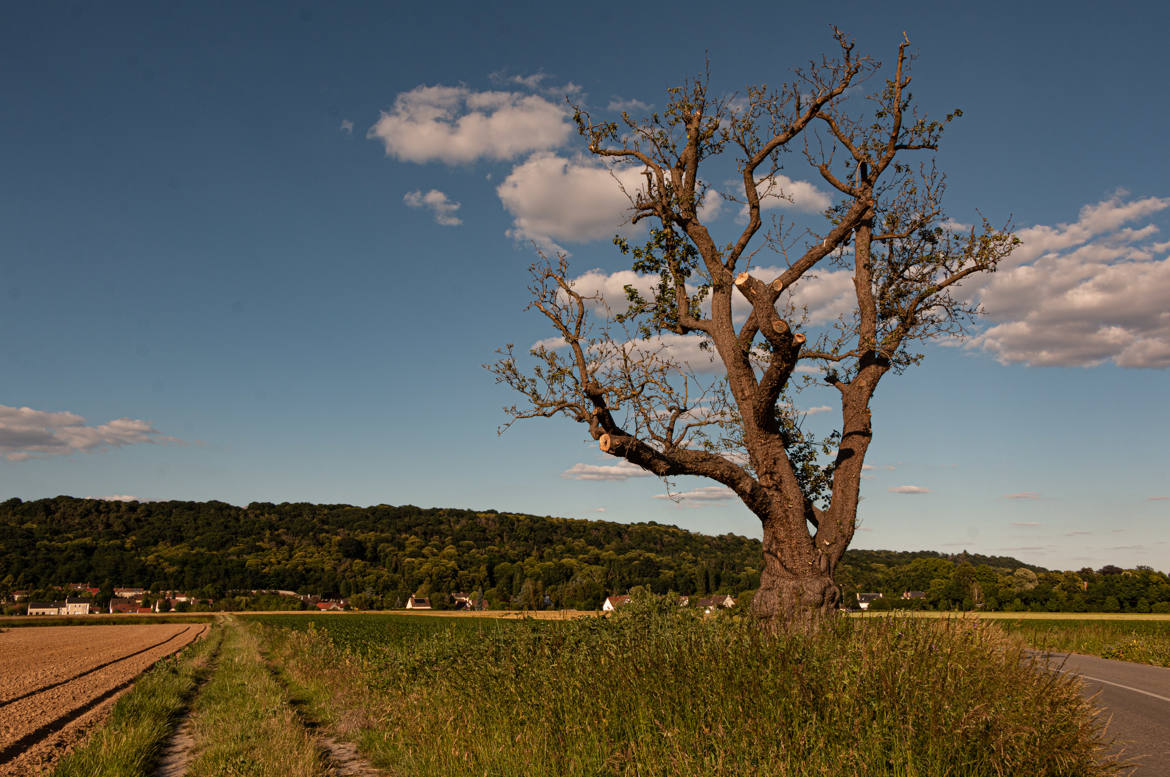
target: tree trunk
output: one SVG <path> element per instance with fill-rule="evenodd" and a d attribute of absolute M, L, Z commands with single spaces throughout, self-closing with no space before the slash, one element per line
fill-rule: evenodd
<path fill-rule="evenodd" d="M 794 521 L 770 519 L 764 521 L 764 562 L 760 585 L 751 603 L 751 611 L 769 631 L 784 629 L 801 632 L 816 632 L 826 620 L 835 616 L 841 600 L 840 589 L 833 580 L 833 571 L 828 557 L 817 553 L 804 526 L 793 526 Z M 802 531 L 805 536 L 793 542 L 789 534 Z"/>

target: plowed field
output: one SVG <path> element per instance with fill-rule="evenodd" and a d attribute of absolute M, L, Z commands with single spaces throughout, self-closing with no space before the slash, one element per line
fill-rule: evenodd
<path fill-rule="evenodd" d="M 156 625 L 29 627 L 0 632 L 0 777 L 31 775 L 45 769 L 104 715 L 120 693 L 127 689 L 136 677 L 159 660 L 181 649 L 206 631 L 207 624 L 160 624 Z"/>

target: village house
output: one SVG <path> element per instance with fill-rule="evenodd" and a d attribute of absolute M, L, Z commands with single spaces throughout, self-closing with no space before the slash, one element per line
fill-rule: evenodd
<path fill-rule="evenodd" d="M 883 597 L 883 593 L 876 593 L 869 592 L 865 593 L 857 593 L 858 607 L 862 610 L 868 610 L 872 602 Z"/>
<path fill-rule="evenodd" d="M 147 593 L 145 589 L 139 588 L 116 588 L 113 589 L 113 595 L 118 598 L 138 598 L 143 596 Z"/>
<path fill-rule="evenodd" d="M 318 601 L 315 606 L 320 611 L 340 611 L 344 610 L 346 605 L 345 602 L 331 601 Z"/>
<path fill-rule="evenodd" d="M 406 609 L 431 609 L 431 605 L 428 598 L 424 597 L 411 596 L 407 600 L 406 605 Z"/>
<path fill-rule="evenodd" d="M 143 606 L 140 600 L 139 601 L 128 599 L 120 600 L 115 598 L 110 600 L 108 612 L 111 614 L 150 614 L 154 610 L 150 607 Z"/>
<path fill-rule="evenodd" d="M 736 602 L 735 598 L 729 595 L 715 595 L 708 597 L 702 598 L 698 600 L 698 606 L 704 609 L 704 613 L 711 613 L 718 609 L 729 609 L 735 606 Z"/>
<path fill-rule="evenodd" d="M 66 606 L 65 602 L 34 602 L 30 601 L 27 610 L 27 614 L 31 616 L 36 615 L 60 615 L 65 613 Z"/>
<path fill-rule="evenodd" d="M 603 603 L 602 610 L 605 612 L 613 612 L 619 607 L 628 603 L 630 597 L 627 595 L 614 595 L 606 598 L 605 602 Z"/>
<path fill-rule="evenodd" d="M 455 610 L 469 610 L 482 609 L 482 602 L 478 604 L 473 600 L 473 595 L 466 593 L 460 592 L 451 594 L 454 604 Z"/>
<path fill-rule="evenodd" d="M 87 615 L 91 613 L 91 608 L 92 602 L 89 598 L 68 597 L 65 602 L 65 615 Z"/>

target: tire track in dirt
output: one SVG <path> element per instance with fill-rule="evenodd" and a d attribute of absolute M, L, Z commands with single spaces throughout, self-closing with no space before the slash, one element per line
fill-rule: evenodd
<path fill-rule="evenodd" d="M 264 664 L 269 673 L 281 688 L 286 702 L 292 710 L 298 721 L 312 736 L 328 764 L 329 773 L 338 777 L 389 777 L 389 773 L 375 766 L 359 753 L 355 744 L 338 739 L 332 735 L 306 711 L 304 703 L 297 699 L 289 682 L 278 667 L 270 660 L 265 659 Z M 170 775 L 167 777 L 180 777 L 177 775 Z"/>
<path fill-rule="evenodd" d="M 184 777 L 194 757 L 194 720 L 191 714 L 193 703 L 216 670 L 223 641 L 222 636 L 214 647 L 204 668 L 200 670 L 200 675 L 196 685 L 184 700 L 184 704 L 172 734 L 160 751 L 152 777 Z"/>
<path fill-rule="evenodd" d="M 105 665 L 63 684 L 57 684 L 8 704 L 0 715 L 0 777 L 32 774 L 46 768 L 105 716 L 115 699 L 128 689 L 140 675 L 161 660 L 181 649 L 206 633 L 209 626 L 193 633 L 190 626 L 184 626 L 165 640 L 133 655 Z"/>

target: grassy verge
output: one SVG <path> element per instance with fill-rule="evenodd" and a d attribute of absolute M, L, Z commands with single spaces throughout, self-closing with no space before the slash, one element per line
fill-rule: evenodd
<path fill-rule="evenodd" d="M 504 775 L 526 777 L 589 775 L 886 775 L 967 777 L 1012 774 L 1095 777 L 1112 771 L 1100 761 L 1100 729 L 1072 679 L 1036 673 L 1021 659 L 1023 646 L 994 627 L 972 620 L 877 619 L 843 620 L 817 639 L 763 636 L 752 624 L 727 618 L 705 619 L 649 606 L 624 610 L 621 617 L 563 622 L 485 623 L 477 627 L 403 634 L 372 647 L 340 647 L 341 641 L 317 631 L 266 627 L 271 648 L 290 679 L 312 703 L 312 711 L 386 769 L 412 775 Z"/>
<path fill-rule="evenodd" d="M 299 723 L 286 701 L 280 687 L 268 671 L 261 657 L 255 632 L 236 623 L 227 630 L 216 671 L 203 688 L 194 705 L 194 748 L 196 755 L 187 777 L 231 777 L 246 775 L 258 777 L 315 777 L 326 774 L 324 762 L 312 738 Z"/>
<path fill-rule="evenodd" d="M 1170 667 L 1170 621 L 1136 620 L 1080 620 L 1000 619 L 996 624 L 1014 634 L 1036 649 L 1058 652 L 1073 652 L 1127 661 Z"/>
<path fill-rule="evenodd" d="M 210 664 L 222 635 L 222 630 L 215 626 L 207 637 L 189 646 L 174 657 L 164 660 L 142 676 L 130 691 L 116 702 L 105 725 L 77 749 L 62 759 L 52 773 L 53 777 L 145 777 L 150 774 L 161 750 L 172 733 L 178 718 Z"/>

